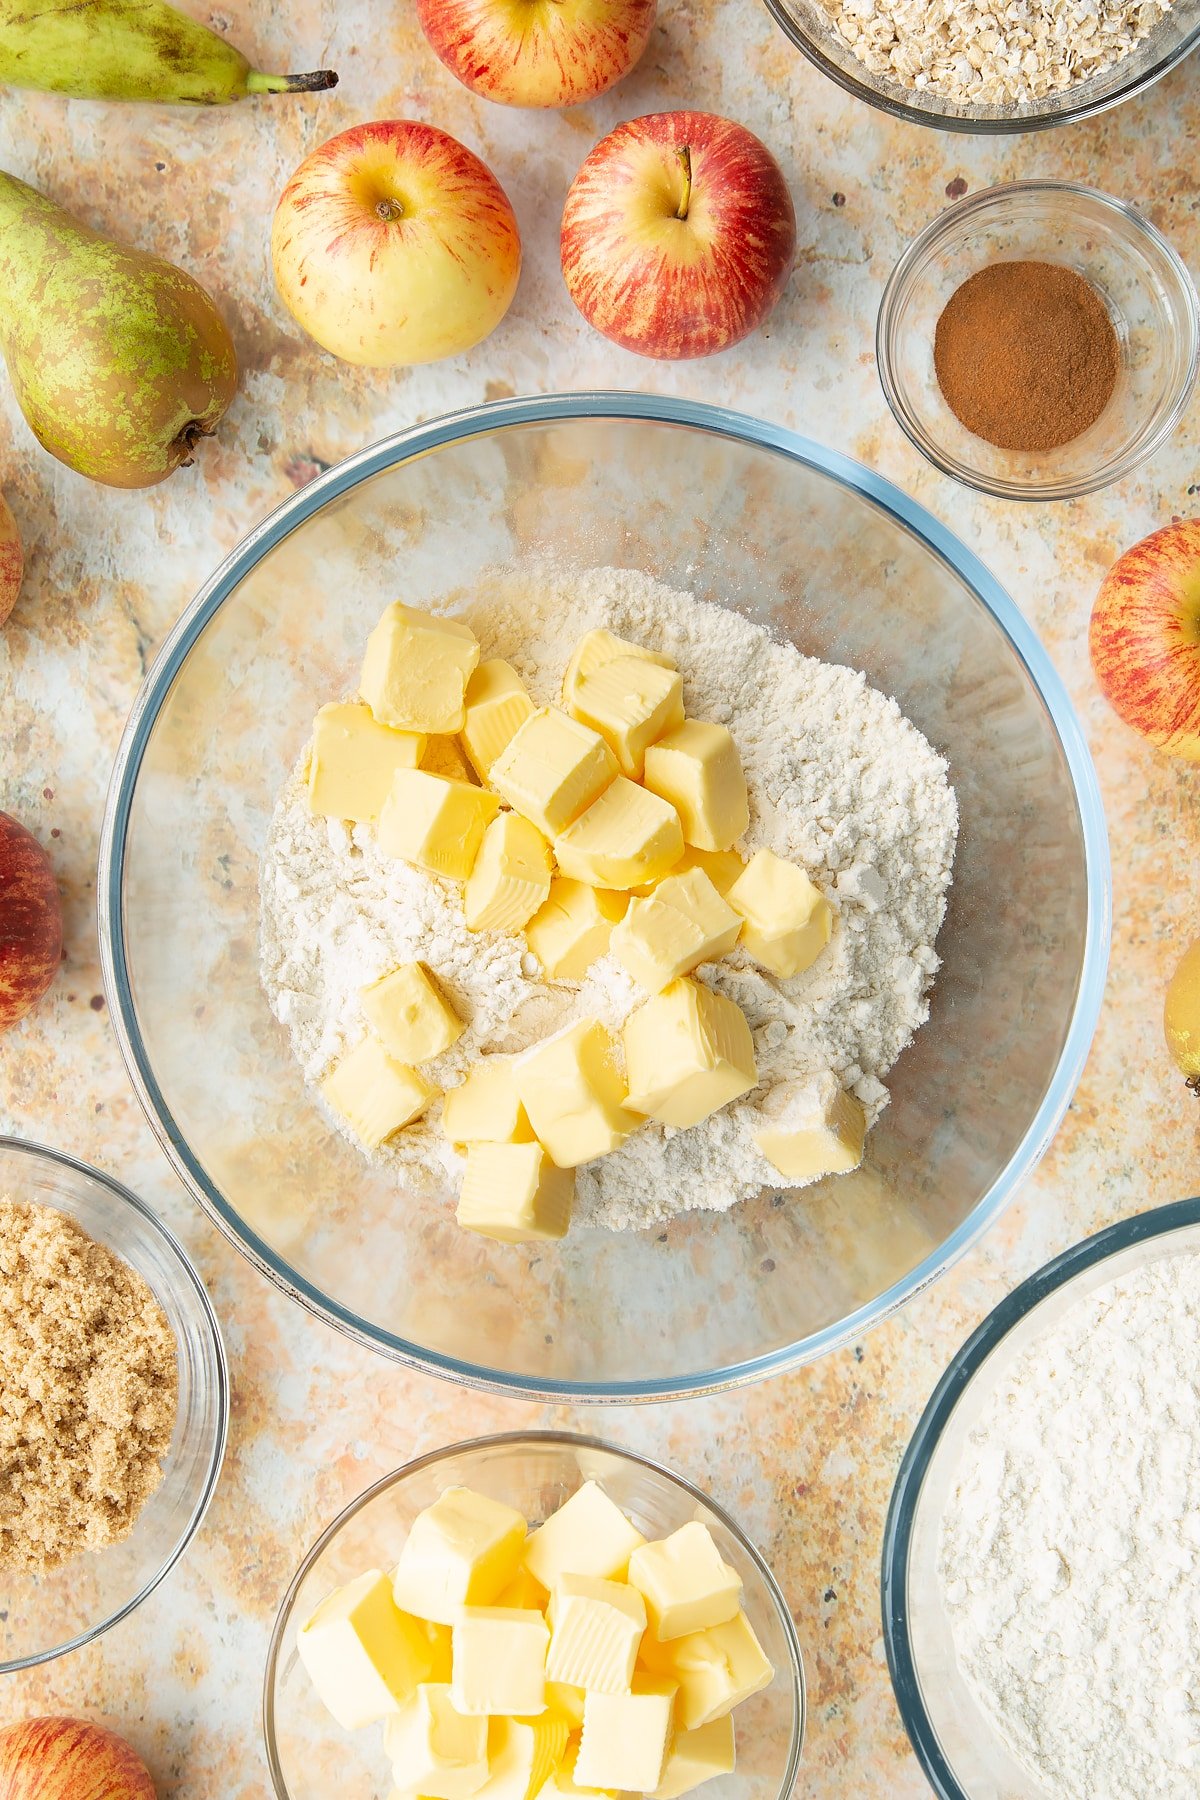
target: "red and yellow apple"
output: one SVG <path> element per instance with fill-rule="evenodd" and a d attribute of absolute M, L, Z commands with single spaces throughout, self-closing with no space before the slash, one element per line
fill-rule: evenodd
<path fill-rule="evenodd" d="M 62 948 L 62 909 L 54 872 L 44 849 L 26 828 L 10 816 L 0 812 L 0 1030 L 26 1015 L 50 987 L 60 963 Z M 0 1800 L 4 1800 L 4 1788 L 0 1781 Z"/>
<path fill-rule="evenodd" d="M 1119 558 L 1104 580 L 1091 615 L 1089 639 L 1092 664 L 1101 689 L 1120 717 L 1158 748 L 1180 758 L 1200 762 L 1200 519 L 1178 520 L 1146 537 Z"/>
<path fill-rule="evenodd" d="M 0 1800 L 157 1800 L 154 1782 L 142 1761 L 125 1741 L 104 1727 L 71 1718 L 42 1717 L 11 1724 L 0 1731 Z"/>
<path fill-rule="evenodd" d="M 519 107 L 567 107 L 593 100 L 619 82 L 636 64 L 645 50 L 655 19 L 657 0 L 417 0 L 417 13 L 424 32 L 438 57 L 462 83 L 489 100 Z"/>
<path fill-rule="evenodd" d="M 350 128 L 321 145 L 294 172 L 279 201 L 272 228 L 272 260 L 280 297 L 301 326 L 324 348 L 348 362 L 379 367 L 422 363 L 460 354 L 484 339 L 504 318 L 516 290 L 521 266 L 520 236 L 512 207 L 495 176 L 475 154 L 446 133 L 418 121 L 388 120 Z"/>
<path fill-rule="evenodd" d="M 761 141 L 739 124 L 705 113 L 682 111 L 648 116 L 622 124 L 595 146 L 578 172 L 568 194 L 561 227 L 561 262 L 569 294 L 590 324 L 620 346 L 646 356 L 673 360 L 704 356 L 734 345 L 763 323 L 779 299 L 795 261 L 796 225 L 793 203 L 781 169 Z"/>
<path fill-rule="evenodd" d="M 5 622 L 13 610 L 23 578 L 23 549 L 15 521 L 4 497 L 0 494 L 0 626 Z"/>

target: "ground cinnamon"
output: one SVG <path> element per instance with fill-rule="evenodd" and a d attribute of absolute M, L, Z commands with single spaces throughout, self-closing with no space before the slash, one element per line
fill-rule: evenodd
<path fill-rule="evenodd" d="M 936 376 L 947 403 L 967 430 L 1001 448 L 1025 452 L 1046 452 L 1077 438 L 1100 416 L 1112 395 L 1120 366 L 1118 340 L 1103 300 L 1091 284 L 1072 268 L 1040 261 L 1004 261 L 986 267 L 962 282 L 943 310 L 936 326 L 934 353 Z"/>

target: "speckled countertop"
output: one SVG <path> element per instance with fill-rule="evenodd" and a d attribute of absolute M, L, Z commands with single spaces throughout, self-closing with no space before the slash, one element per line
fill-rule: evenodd
<path fill-rule="evenodd" d="M 518 115 L 472 99 L 432 58 L 408 8 L 362 0 L 233 1 L 207 16 L 268 67 L 339 67 L 339 90 L 320 101 L 266 101 L 204 116 L 11 94 L 0 97 L 0 165 L 44 187 L 93 222 L 184 263 L 221 299 L 246 370 L 242 394 L 201 464 L 148 494 L 112 494 L 65 472 L 37 448 L 0 379 L 0 480 L 28 544 L 29 578 L 0 644 L 0 806 L 24 819 L 51 848 L 66 900 L 67 963 L 47 1002 L 0 1041 L 0 1127 L 48 1141 L 118 1173 L 163 1212 L 196 1257 L 224 1323 L 234 1374 L 232 1441 L 221 1490 L 186 1561 L 137 1614 L 90 1649 L 0 1687 L 0 1720 L 41 1709 L 87 1710 L 124 1730 L 149 1760 L 163 1800 L 266 1800 L 257 1700 L 273 1610 L 303 1549 L 347 1498 L 410 1455 L 477 1432 L 570 1420 L 571 1413 L 475 1396 L 396 1369 L 354 1348 L 275 1294 L 205 1222 L 166 1168 L 124 1076 L 100 989 L 92 894 L 107 769 L 127 710 L 159 640 L 213 566 L 263 513 L 316 470 L 388 431 L 449 408 L 516 393 L 583 386 L 643 387 L 722 402 L 808 431 L 897 480 L 978 549 L 1040 630 L 1080 710 L 1098 763 L 1114 850 L 1115 932 L 1110 983 L 1097 1039 L 1077 1096 L 1050 1152 L 1002 1223 L 954 1273 L 858 1345 L 792 1377 L 723 1399 L 574 1416 L 576 1421 L 676 1464 L 737 1511 L 772 1561 L 794 1610 L 810 1676 L 810 1732 L 800 1791 L 814 1800 L 913 1800 L 927 1792 L 892 1703 L 880 1636 L 877 1569 L 882 1525 L 895 1468 L 923 1403 L 952 1350 L 999 1297 L 1043 1259 L 1112 1219 L 1200 1191 L 1200 1117 L 1168 1066 L 1158 1023 L 1165 977 L 1195 926 L 1200 807 L 1198 771 L 1153 757 L 1108 713 L 1091 683 L 1084 642 L 1090 600 L 1113 555 L 1154 525 L 1200 507 L 1200 406 L 1168 449 L 1123 486 L 1076 504 L 1027 509 L 977 499 L 926 468 L 887 415 L 874 368 L 873 325 L 880 289 L 904 243 L 948 198 L 1013 175 L 1052 174 L 1088 179 L 1143 207 L 1200 274 L 1200 181 L 1188 129 L 1200 105 L 1200 58 L 1131 105 L 1079 128 L 1018 140 L 960 139 L 891 123 L 846 98 L 791 51 L 756 0 L 667 0 L 645 64 L 611 97 L 569 116 Z M 460 362 L 390 376 L 340 367 L 301 340 L 272 295 L 267 229 L 277 191 L 302 154 L 337 128 L 389 113 L 430 118 L 480 150 L 507 185 L 526 235 L 526 269 L 513 311 L 495 337 Z M 669 105 L 697 105 L 742 119 L 776 150 L 796 194 L 801 249 L 795 277 L 768 333 L 707 364 L 656 367 L 619 352 L 582 326 L 561 287 L 553 226 L 569 178 L 593 141 L 617 119 Z M 349 1437 L 344 1394 L 358 1397 Z"/>

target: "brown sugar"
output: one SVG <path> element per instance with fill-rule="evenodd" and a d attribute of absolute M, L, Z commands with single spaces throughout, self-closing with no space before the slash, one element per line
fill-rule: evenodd
<path fill-rule="evenodd" d="M 1102 414 L 1115 388 L 1121 362 L 1117 336 L 1101 296 L 1075 269 L 1042 261 L 1004 261 L 983 268 L 963 282 L 942 310 L 935 332 L 934 358 L 937 380 L 948 405 L 968 431 L 998 447 L 1021 452 L 1046 452 L 1081 435 Z"/>
<path fill-rule="evenodd" d="M 85 1551 L 99 1549 L 125 1538 L 162 1477 L 162 1462 L 173 1435 L 178 1399 L 176 1344 L 168 1322 L 146 1282 L 108 1249 L 92 1240 L 73 1220 L 53 1209 L 0 1196 L 0 1569 L 41 1574 Z"/>

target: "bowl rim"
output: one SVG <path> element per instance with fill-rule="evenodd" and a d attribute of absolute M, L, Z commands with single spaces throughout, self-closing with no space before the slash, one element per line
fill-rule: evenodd
<path fill-rule="evenodd" d="M 787 1765 L 778 1800 L 791 1794 L 799 1773 L 807 1721 L 807 1684 L 802 1650 L 789 1602 L 765 1557 L 740 1524 L 724 1506 L 687 1477 L 649 1456 L 595 1436 L 566 1430 L 546 1429 L 481 1435 L 422 1454 L 376 1480 L 338 1513 L 306 1551 L 279 1605 L 272 1628 L 265 1665 L 261 1716 L 267 1763 L 277 1800 L 293 1800 L 278 1760 L 275 1726 L 274 1684 L 283 1639 L 300 1586 L 327 1546 L 338 1536 L 346 1524 L 378 1496 L 420 1472 L 454 1456 L 498 1448 L 538 1448 L 552 1446 L 597 1450 L 652 1472 L 712 1512 L 732 1535 L 763 1581 L 777 1613 L 787 1644 L 796 1697 Z"/>
<path fill-rule="evenodd" d="M 394 1361 L 482 1391 L 532 1400 L 600 1404 L 659 1401 L 724 1391 L 794 1369 L 857 1338 L 940 1277 L 993 1223 L 1052 1139 L 1082 1073 L 1103 998 L 1111 927 L 1111 873 L 1106 826 L 1094 764 L 1066 688 L 1036 633 L 995 577 L 951 531 L 893 484 L 855 461 L 782 427 L 706 403 L 646 393 L 595 390 L 517 398 L 464 409 L 385 437 L 324 472 L 269 513 L 222 562 L 168 634 L 134 701 L 116 752 L 101 831 L 97 875 L 98 932 L 103 986 L 126 1071 L 163 1151 L 204 1212 L 262 1274 L 323 1322 Z M 125 844 L 140 765 L 163 700 L 206 625 L 256 562 L 323 507 L 373 475 L 458 441 L 528 424 L 551 424 L 581 418 L 683 426 L 776 453 L 825 475 L 869 500 L 955 573 L 995 622 L 1047 708 L 1071 776 L 1083 839 L 1088 902 L 1080 980 L 1058 1063 L 1039 1106 L 1005 1168 L 950 1237 L 880 1295 L 806 1338 L 717 1369 L 602 1384 L 499 1371 L 425 1348 L 356 1316 L 294 1269 L 242 1220 L 207 1176 L 169 1112 L 139 1031 L 124 942 L 123 874 Z"/>
<path fill-rule="evenodd" d="M 115 1177 L 68 1153 L 37 1141 L 0 1133 L 0 1151 L 12 1151 L 86 1177 L 107 1190 L 120 1207 L 127 1206 L 140 1215 L 167 1248 L 199 1300 L 215 1356 L 217 1426 L 204 1482 L 187 1522 L 162 1565 L 131 1598 L 98 1623 L 83 1630 L 59 1646 L 11 1660 L 0 1660 L 0 1676 L 23 1671 L 60 1658 L 95 1641 L 134 1612 L 171 1572 L 187 1551 L 201 1526 L 220 1479 L 227 1444 L 230 1415 L 230 1381 L 227 1357 L 219 1322 L 207 1290 L 182 1243 L 149 1206 Z"/>
<path fill-rule="evenodd" d="M 792 14 L 785 0 L 764 0 L 765 6 L 782 32 L 812 65 L 852 97 L 892 117 L 919 126 L 954 133 L 985 136 L 1022 135 L 1077 123 L 1109 110 L 1142 93 L 1177 67 L 1200 45 L 1200 20 L 1194 25 L 1184 40 L 1155 63 L 1106 94 L 1048 114 L 1044 111 L 1014 112 L 1007 116 L 982 118 L 963 113 L 945 114 L 931 112 L 911 102 L 903 101 L 868 80 L 869 70 L 861 80 L 828 55 Z"/>
<path fill-rule="evenodd" d="M 974 1800 L 959 1783 L 943 1751 L 923 1699 L 909 1628 L 909 1553 L 924 1484 L 934 1455 L 955 1410 L 991 1353 L 1048 1297 L 1087 1271 L 1141 1242 L 1168 1237 L 1176 1231 L 1200 1224 L 1199 1197 L 1169 1203 L 1111 1224 L 1056 1255 L 1007 1294 L 966 1339 L 947 1365 L 926 1405 L 906 1449 L 894 1484 L 885 1524 L 881 1561 L 881 1609 L 883 1636 L 889 1672 L 901 1719 L 922 1770 L 940 1800 Z"/>
<path fill-rule="evenodd" d="M 1200 297 L 1186 263 L 1163 233 L 1131 203 L 1085 183 L 1046 177 L 1031 177 L 996 183 L 968 195 L 936 214 L 904 248 L 886 281 L 876 315 L 875 358 L 880 384 L 893 419 L 924 459 L 947 477 L 974 491 L 1021 504 L 1076 499 L 1114 486 L 1158 452 L 1176 431 L 1190 402 L 1200 368 Z M 1053 480 L 1034 485 L 991 475 L 948 457 L 921 427 L 901 398 L 895 381 L 888 341 L 894 313 L 905 281 L 939 241 L 952 234 L 968 218 L 1010 201 L 1048 193 L 1094 202 L 1116 216 L 1120 227 L 1149 242 L 1169 267 L 1177 283 L 1191 325 L 1187 369 L 1167 410 L 1143 440 L 1091 474 L 1070 480 Z"/>

